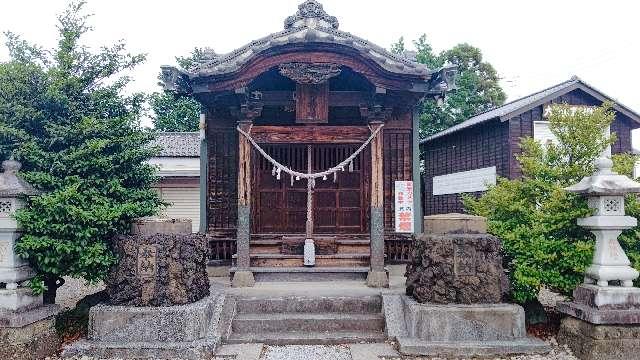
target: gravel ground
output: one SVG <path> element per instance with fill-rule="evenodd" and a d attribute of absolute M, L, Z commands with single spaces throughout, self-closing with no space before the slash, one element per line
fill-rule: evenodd
<path fill-rule="evenodd" d="M 104 289 L 104 285 L 102 283 L 94 284 L 89 284 L 84 280 L 65 277 L 65 282 L 63 286 L 58 289 L 56 297 L 56 303 L 64 309 L 71 309 L 75 307 L 78 301 L 88 295 L 95 293 Z"/>
<path fill-rule="evenodd" d="M 539 292 L 538 299 L 543 306 L 547 309 L 551 309 L 555 308 L 557 303 L 569 300 L 563 296 L 553 292 L 543 287 Z"/>
<path fill-rule="evenodd" d="M 298 359 L 303 360 L 351 360 L 350 349 L 346 346 L 318 346 L 296 345 L 290 346 L 267 346 L 260 360 L 294 360 Z"/>

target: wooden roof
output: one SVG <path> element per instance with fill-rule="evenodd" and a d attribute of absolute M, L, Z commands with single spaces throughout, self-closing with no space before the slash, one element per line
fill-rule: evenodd
<path fill-rule="evenodd" d="M 351 34 L 340 30 L 338 20 L 325 12 L 321 4 L 314 0 L 307 0 L 299 6 L 296 14 L 285 19 L 285 29 L 254 41 L 227 54 L 219 55 L 211 51 L 202 59 L 189 69 L 182 69 L 172 66 L 162 66 L 162 84 L 166 90 L 185 92 L 202 92 L 207 89 L 197 88 L 197 84 L 206 78 L 206 82 L 226 81 L 241 74 L 243 69 L 258 61 L 261 56 L 276 56 L 280 54 L 309 51 L 308 56 L 298 56 L 297 61 L 309 59 L 319 62 L 329 62 L 333 59 L 321 59 L 318 54 L 324 52 L 333 52 L 352 57 L 357 57 L 370 64 L 378 70 L 382 77 L 387 76 L 413 83 L 409 90 L 419 92 L 444 92 L 451 89 L 454 80 L 448 81 L 442 72 L 449 72 L 451 77 L 455 76 L 455 69 L 448 67 L 434 71 L 419 63 L 409 54 L 394 54 L 383 48 Z M 392 85 L 381 81 L 380 86 Z M 337 57 L 337 61 L 345 59 Z M 348 66 L 352 64 L 340 64 Z"/>

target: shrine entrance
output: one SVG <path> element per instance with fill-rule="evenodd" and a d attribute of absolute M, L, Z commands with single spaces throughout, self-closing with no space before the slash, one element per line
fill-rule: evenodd
<path fill-rule="evenodd" d="M 368 215 L 369 203 L 370 156 L 368 149 L 354 159 L 353 167 L 348 167 L 333 176 L 328 176 L 326 180 L 318 178 L 312 196 L 313 234 L 362 234 L 369 231 Z M 252 227 L 252 234 L 304 234 L 306 230 L 307 210 L 307 180 L 293 181 L 285 177 L 279 180 L 272 175 L 273 165 L 253 150 L 254 173 L 253 192 L 254 196 L 252 207 L 257 210 Z M 263 149 L 278 162 L 293 170 L 307 173 L 309 165 L 313 173 L 320 172 L 335 166 L 355 152 L 361 144 L 346 144 L 342 145 L 326 144 L 292 144 L 290 145 L 262 145 Z"/>
<path fill-rule="evenodd" d="M 447 67 L 435 70 L 418 63 L 412 54 L 395 54 L 340 29 L 336 18 L 327 14 L 316 0 L 308 0 L 299 5 L 297 12 L 285 20 L 284 29 L 223 55 L 207 50 L 188 70 L 163 66 L 162 79 L 166 90 L 192 96 L 202 104 L 201 124 L 201 231 L 206 232 L 213 251 L 232 258 L 232 286 L 251 286 L 255 282 L 284 278 L 309 279 L 366 279 L 369 286 L 386 286 L 388 281 L 384 266 L 386 249 L 402 249 L 421 228 L 420 201 L 416 195 L 402 206 L 411 226 L 397 226 L 395 188 L 403 183 L 419 195 L 418 107 L 423 97 L 440 98 L 454 86 L 455 69 Z"/>

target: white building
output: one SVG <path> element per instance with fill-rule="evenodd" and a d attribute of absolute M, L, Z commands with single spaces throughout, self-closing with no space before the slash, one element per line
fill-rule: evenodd
<path fill-rule="evenodd" d="M 149 163 L 160 167 L 158 175 L 162 178 L 157 186 L 162 199 L 166 202 L 172 204 L 163 211 L 163 215 L 173 218 L 188 218 L 192 220 L 193 231 L 198 233 L 200 221 L 200 192 L 199 188 L 200 170 L 200 142 L 199 133 L 195 132 L 174 133 L 166 132 L 160 132 L 154 143 L 162 149 L 158 156 L 150 159 Z"/>

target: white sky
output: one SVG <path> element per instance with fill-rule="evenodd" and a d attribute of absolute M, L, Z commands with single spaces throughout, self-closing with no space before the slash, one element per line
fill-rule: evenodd
<path fill-rule="evenodd" d="M 526 1 L 462 0 L 433 1 L 421 0 L 320 0 L 329 14 L 339 17 L 340 28 L 387 48 L 401 36 L 405 36 L 407 44 L 424 32 L 437 51 L 449 48 L 460 42 L 467 42 L 481 49 L 486 60 L 492 63 L 502 78 L 502 85 L 511 100 L 555 84 L 577 75 L 595 87 L 636 111 L 640 111 L 640 97 L 637 90 L 640 79 L 637 60 L 640 56 L 638 18 L 640 2 L 625 0 L 530 0 Z M 174 64 L 174 56 L 188 54 L 193 47 L 211 47 L 219 53 L 228 52 L 253 40 L 282 29 L 284 18 L 295 13 L 301 0 L 155 0 L 89 0 L 87 10 L 95 15 L 91 21 L 96 29 L 85 39 L 88 46 L 111 44 L 114 40 L 125 39 L 131 52 L 148 53 L 148 61 L 131 74 L 135 79 L 131 90 L 150 92 L 158 90 L 156 77 L 161 64 Z M 66 0 L 0 0 L 0 31 L 10 30 L 23 36 L 26 40 L 48 47 L 56 46 L 56 16 L 65 6 Z M 8 59 L 6 50 L 3 46 L 0 50 L 0 61 Z M 640 136 L 634 136 L 634 145 L 640 149 Z"/>

